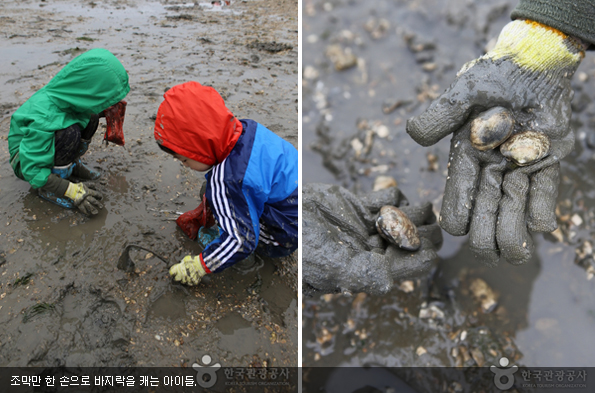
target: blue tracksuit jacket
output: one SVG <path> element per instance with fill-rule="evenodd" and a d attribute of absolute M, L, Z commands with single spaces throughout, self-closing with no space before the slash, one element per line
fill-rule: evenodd
<path fill-rule="evenodd" d="M 242 120 L 243 132 L 230 153 L 221 163 L 216 165 L 205 176 L 207 180 L 206 197 L 220 228 L 220 237 L 208 244 L 201 255 L 201 260 L 208 272 L 218 272 L 249 256 L 257 247 L 271 257 L 289 255 L 298 248 L 298 152 L 292 145 L 257 122 L 246 119 Z"/>

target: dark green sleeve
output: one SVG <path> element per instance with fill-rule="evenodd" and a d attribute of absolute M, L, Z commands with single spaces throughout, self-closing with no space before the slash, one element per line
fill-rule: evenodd
<path fill-rule="evenodd" d="M 51 192 L 60 197 L 64 195 L 70 183 L 68 180 L 63 179 L 55 174 L 50 174 L 48 178 L 47 182 L 43 187 L 43 189 Z"/>
<path fill-rule="evenodd" d="M 511 15 L 511 19 L 529 19 L 552 27 L 569 35 L 577 37 L 590 44 L 592 50 L 595 43 L 595 0 L 520 0 L 519 4 L 513 11 Z"/>

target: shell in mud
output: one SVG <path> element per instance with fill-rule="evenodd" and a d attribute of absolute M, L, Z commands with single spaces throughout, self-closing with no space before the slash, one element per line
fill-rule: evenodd
<path fill-rule="evenodd" d="M 418 250 L 421 244 L 418 232 L 416 227 L 403 211 L 393 206 L 387 206 L 382 207 L 379 215 L 376 221 L 376 227 L 381 237 L 403 249 L 413 251 Z"/>
<path fill-rule="evenodd" d="M 550 147 L 550 141 L 547 135 L 534 131 L 524 131 L 511 137 L 504 143 L 500 147 L 500 152 L 507 158 L 513 160 L 518 166 L 525 166 L 538 161 L 548 154 Z"/>
<path fill-rule="evenodd" d="M 512 133 L 514 124 L 512 116 L 507 109 L 500 107 L 495 107 L 482 113 L 476 118 L 471 123 L 470 141 L 475 148 L 481 151 L 493 149 L 505 142 Z"/>

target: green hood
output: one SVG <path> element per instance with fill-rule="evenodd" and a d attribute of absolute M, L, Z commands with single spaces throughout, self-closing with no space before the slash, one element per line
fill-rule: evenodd
<path fill-rule="evenodd" d="M 112 53 L 104 49 L 93 49 L 73 59 L 45 86 L 28 99 L 12 116 L 8 140 L 12 166 L 17 176 L 27 181 L 35 188 L 44 186 L 54 164 L 54 132 L 78 123 L 83 128 L 87 126 L 91 114 L 98 113 L 122 100 L 129 92 L 128 76 L 122 64 Z"/>

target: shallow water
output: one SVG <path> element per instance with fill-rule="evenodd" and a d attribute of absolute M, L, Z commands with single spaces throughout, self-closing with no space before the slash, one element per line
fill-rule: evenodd
<path fill-rule="evenodd" d="M 253 269 L 231 268 L 192 288 L 172 283 L 165 264 L 147 251 L 132 250 L 130 255 L 137 269 L 129 274 L 115 268 L 126 244 L 140 244 L 167 258 L 172 265 L 188 254 L 197 254 L 201 247 L 187 239 L 174 223 L 178 211 L 192 210 L 199 204 L 198 193 L 204 178 L 158 150 L 153 137 L 154 116 L 166 88 L 192 79 L 217 88 L 236 117 L 256 120 L 297 146 L 297 6 L 293 1 L 261 1 L 235 2 L 218 12 L 197 6 L 175 8 L 185 2 L 138 0 L 81 2 L 75 0 L 47 1 L 4 1 L 0 6 L 1 45 L 0 94 L 0 250 L 0 322 L 0 366 L 118 366 L 122 365 L 177 366 L 191 364 L 207 354 L 223 366 L 271 365 L 286 366 L 297 364 L 297 262 L 295 257 L 279 260 L 265 260 Z M 131 88 L 124 125 L 125 147 L 101 145 L 102 121 L 84 161 L 104 174 L 96 184 L 103 194 L 105 209 L 91 219 L 41 200 L 28 184 L 15 178 L 9 165 L 6 139 L 11 113 L 75 56 L 95 46 L 107 48 L 118 57 L 129 73 Z M 290 49 L 274 53 L 250 47 L 255 43 L 286 43 Z M 41 302 L 55 305 L 53 310 L 36 314 L 25 323 L 22 317 Z M 14 282 L 28 273 L 32 274 L 29 283 L 20 286 Z M 248 335 L 250 347 L 235 348 Z M 236 321 L 242 322 L 237 333 L 231 330 Z"/>
<path fill-rule="evenodd" d="M 482 267 L 471 255 L 465 237 L 454 237 L 444 233 L 444 244 L 439 253 L 441 260 L 432 279 L 415 282 L 411 294 L 396 288 L 384 297 L 330 295 L 303 301 L 303 365 L 310 366 L 372 364 L 394 366 L 417 365 L 454 366 L 457 360 L 452 350 L 472 338 L 462 340 L 460 336 L 483 326 L 494 335 L 503 352 L 518 364 L 529 366 L 593 366 L 595 362 L 593 330 L 595 326 L 595 282 L 582 267 L 575 263 L 576 249 L 594 235 L 594 151 L 586 145 L 590 135 L 595 133 L 595 57 L 589 52 L 574 78 L 573 127 L 577 135 L 576 150 L 562 162 L 562 179 L 559 192 L 562 213 L 559 217 L 564 236 L 562 242 L 551 235 L 536 235 L 537 250 L 535 258 L 520 268 L 504 263 L 493 269 Z M 439 212 L 445 181 L 450 137 L 429 148 L 419 147 L 405 132 L 405 120 L 422 112 L 434 96 L 448 87 L 463 64 L 479 56 L 507 22 L 515 1 L 385 1 L 371 2 L 335 1 L 304 1 L 303 96 L 303 181 L 341 184 L 353 190 L 370 190 L 377 175 L 393 176 L 412 204 L 430 200 Z M 469 292 L 470 282 L 482 278 L 497 295 L 499 305 L 493 313 L 485 314 Z M 325 52 L 332 45 L 349 48 L 358 59 L 357 65 L 338 72 Z M 445 314 L 443 318 L 419 319 L 424 302 L 433 304 Z M 378 129 L 366 156 L 365 147 L 357 158 L 355 150 L 366 146 L 366 129 Z M 382 111 L 399 100 L 403 103 L 388 114 Z M 434 170 L 427 157 L 429 152 L 435 156 L 438 167 Z M 577 214 L 583 222 L 575 226 L 568 218 Z"/>

